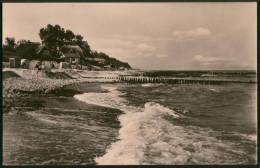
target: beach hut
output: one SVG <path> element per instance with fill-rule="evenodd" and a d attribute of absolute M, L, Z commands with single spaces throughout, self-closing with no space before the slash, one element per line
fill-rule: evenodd
<path fill-rule="evenodd" d="M 9 67 L 12 68 L 19 68 L 20 66 L 20 60 L 22 59 L 16 58 L 12 57 L 14 58 L 9 58 Z"/>
<path fill-rule="evenodd" d="M 43 69 L 49 71 L 52 69 L 53 69 L 58 66 L 56 64 L 58 63 L 54 61 L 42 61 Z"/>
<path fill-rule="evenodd" d="M 9 67 L 11 68 L 15 68 L 15 64 L 16 66 L 15 62 L 15 58 L 9 58 Z"/>
<path fill-rule="evenodd" d="M 21 59 L 21 64 L 20 62 L 21 68 L 28 69 L 29 69 L 29 65 L 30 61 L 27 59 Z"/>
<path fill-rule="evenodd" d="M 41 67 L 41 62 L 37 60 L 33 60 L 29 62 L 29 69 L 39 69 L 40 65 Z"/>

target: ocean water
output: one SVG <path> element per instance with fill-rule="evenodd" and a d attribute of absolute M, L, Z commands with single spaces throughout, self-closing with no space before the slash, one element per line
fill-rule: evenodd
<path fill-rule="evenodd" d="M 40 164 L 47 165 L 59 164 L 66 165 L 75 164 L 83 165 L 88 164 L 111 165 L 120 164 L 118 165 L 176 164 L 255 164 L 257 159 L 256 152 L 256 145 L 257 139 L 256 132 L 257 122 L 256 117 L 257 113 L 256 104 L 257 91 L 256 84 L 197 85 L 139 84 L 126 84 L 122 83 L 112 84 L 86 84 L 81 87 L 82 92 L 72 96 L 57 95 L 45 96 L 35 99 L 29 98 L 23 102 L 31 101 L 22 107 L 17 107 L 10 112 L 4 115 L 4 165 L 36 165 Z"/>

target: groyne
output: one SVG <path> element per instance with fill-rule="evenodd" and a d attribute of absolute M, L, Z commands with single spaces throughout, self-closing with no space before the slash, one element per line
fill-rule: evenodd
<path fill-rule="evenodd" d="M 215 85 L 222 84 L 235 83 L 246 83 L 255 84 L 258 82 L 251 80 L 227 80 L 209 79 L 191 79 L 175 78 L 171 78 L 153 77 L 135 76 L 118 76 L 114 77 L 104 77 L 105 79 L 109 79 L 114 81 L 115 82 L 123 82 L 132 84 L 139 83 L 156 83 L 175 84 L 196 84 Z"/>

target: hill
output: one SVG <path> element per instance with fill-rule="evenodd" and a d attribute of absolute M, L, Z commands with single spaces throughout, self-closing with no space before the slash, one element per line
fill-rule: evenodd
<path fill-rule="evenodd" d="M 88 69 L 103 70 L 117 70 L 132 69 L 128 63 L 121 61 L 106 54 L 102 52 L 98 52 L 91 49 L 87 41 L 82 39 L 84 37 L 78 34 L 74 34 L 71 30 L 66 30 L 58 25 L 53 25 L 49 24 L 45 27 L 40 29 L 39 35 L 42 43 L 37 43 L 26 40 L 20 40 L 16 43 L 14 38 L 6 37 L 6 43 L 3 47 L 3 55 L 6 60 L 11 56 L 7 54 L 9 51 L 13 51 L 11 55 L 17 55 L 20 59 L 24 59 L 46 61 L 66 62 L 70 65 L 69 67 L 79 68 L 84 66 Z"/>

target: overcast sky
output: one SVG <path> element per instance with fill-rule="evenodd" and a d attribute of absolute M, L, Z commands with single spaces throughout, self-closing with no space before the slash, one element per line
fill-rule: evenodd
<path fill-rule="evenodd" d="M 256 69 L 257 59 L 256 50 L 257 35 L 256 22 L 256 10 L 257 6 L 255 2 L 247 3 L 240 3 L 235 3 L 50 3 L 37 3 L 33 4 L 27 3 L 20 4 L 16 3 L 3 4 L 3 37 L 15 37 L 16 40 L 23 39 L 27 39 L 33 41 L 40 41 L 38 33 L 40 29 L 48 24 L 58 24 L 66 29 L 71 29 L 74 33 L 83 35 L 93 50 L 105 52 L 111 56 L 127 62 L 134 68 L 149 69 L 193 70 L 218 69 Z"/>

